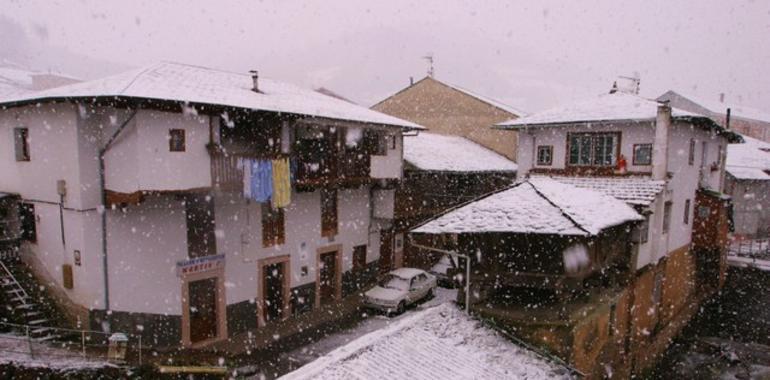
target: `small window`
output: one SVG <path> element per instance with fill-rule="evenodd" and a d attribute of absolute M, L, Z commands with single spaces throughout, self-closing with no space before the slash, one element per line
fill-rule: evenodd
<path fill-rule="evenodd" d="M 633 159 L 632 164 L 637 166 L 652 165 L 652 144 L 635 144 L 633 147 Z"/>
<path fill-rule="evenodd" d="M 30 161 L 29 137 L 29 133 L 28 128 L 14 128 L 14 137 L 15 153 L 16 161 Z"/>
<path fill-rule="evenodd" d="M 169 132 L 169 151 L 174 152 L 185 152 L 185 129 L 170 129 Z"/>
<path fill-rule="evenodd" d="M 381 131 L 371 130 L 365 130 L 364 135 L 364 143 L 365 149 L 368 154 L 378 156 L 382 156 L 387 155 L 388 146 L 387 137 L 385 133 Z"/>
<path fill-rule="evenodd" d="M 683 220 L 684 224 L 689 224 L 690 204 L 691 201 L 688 198 L 685 202 L 684 207 L 684 213 Z"/>
<path fill-rule="evenodd" d="M 617 308 L 616 304 L 612 304 L 610 307 L 609 316 L 608 328 L 608 332 L 609 336 L 611 336 L 615 335 L 615 330 L 616 318 Z"/>
<path fill-rule="evenodd" d="M 361 245 L 353 247 L 353 272 L 360 273 L 366 269 L 366 265 L 367 245 Z"/>
<path fill-rule="evenodd" d="M 337 193 L 336 189 L 321 189 L 321 217 L 322 237 L 332 237 L 338 233 L 338 218 L 337 197 Z"/>
<path fill-rule="evenodd" d="M 388 148 L 391 150 L 395 150 L 396 148 L 396 136 L 394 135 L 389 135 L 387 136 L 388 144 Z"/>
<path fill-rule="evenodd" d="M 656 308 L 658 307 L 661 301 L 662 291 L 663 280 L 663 276 L 662 272 L 656 272 L 654 280 L 654 285 L 652 295 L 652 301 Z"/>
<path fill-rule="evenodd" d="M 664 212 L 663 219 L 662 232 L 664 233 L 669 233 L 671 215 L 672 207 L 672 201 L 668 201 L 664 203 Z"/>
<path fill-rule="evenodd" d="M 648 242 L 649 230 L 649 226 L 650 218 L 649 214 L 644 216 L 644 219 L 639 226 L 639 243 L 643 244 Z"/>
<path fill-rule="evenodd" d="M 695 139 L 690 139 L 689 146 L 688 162 L 689 166 L 694 164 L 695 154 L 695 148 L 696 144 Z"/>
<path fill-rule="evenodd" d="M 261 214 L 263 246 L 267 247 L 284 244 L 285 240 L 284 213 L 283 208 L 273 208 L 270 202 L 261 203 Z"/>
<path fill-rule="evenodd" d="M 537 165 L 544 166 L 548 166 L 552 165 L 553 153 L 553 146 L 537 146 Z"/>
<path fill-rule="evenodd" d="M 717 158 L 716 165 L 721 165 L 722 161 L 722 157 L 724 153 L 724 148 L 721 144 L 717 146 L 718 150 L 718 154 Z"/>
<path fill-rule="evenodd" d="M 19 203 L 19 216 L 21 228 L 21 238 L 26 241 L 33 242 L 37 242 L 36 229 L 36 219 L 35 208 L 34 204 L 26 203 Z"/>

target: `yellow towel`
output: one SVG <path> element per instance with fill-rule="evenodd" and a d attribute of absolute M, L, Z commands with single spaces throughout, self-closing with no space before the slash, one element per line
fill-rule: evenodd
<path fill-rule="evenodd" d="M 288 157 L 279 159 L 272 160 L 273 191 L 272 198 L 272 204 L 274 208 L 283 208 L 288 206 L 291 202 L 290 166 Z"/>

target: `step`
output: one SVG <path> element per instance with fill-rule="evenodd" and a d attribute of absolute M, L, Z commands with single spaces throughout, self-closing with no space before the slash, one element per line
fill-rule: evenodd
<path fill-rule="evenodd" d="M 16 297 L 11 298 L 12 303 L 13 302 L 19 302 L 23 304 L 27 304 L 28 297 L 21 296 L 18 296 Z"/>
<path fill-rule="evenodd" d="M 43 315 L 43 313 L 39 311 L 27 311 L 29 312 L 25 312 L 25 317 L 29 318 L 41 315 Z"/>
<path fill-rule="evenodd" d="M 42 318 L 44 319 L 39 319 L 30 321 L 29 320 L 28 325 L 41 325 L 46 323 L 49 322 L 48 319 L 46 319 Z"/>
<path fill-rule="evenodd" d="M 49 327 L 39 327 L 30 330 L 30 334 L 34 334 L 51 333 L 53 332 L 53 329 Z"/>
<path fill-rule="evenodd" d="M 59 336 L 54 334 L 50 334 L 43 337 L 38 338 L 34 338 L 36 341 L 43 342 L 59 338 Z"/>
<path fill-rule="evenodd" d="M 21 288 L 16 287 L 9 289 L 5 290 L 5 293 L 8 294 L 15 294 L 24 292 L 20 289 Z"/>
<path fill-rule="evenodd" d="M 32 304 L 21 304 L 23 305 L 14 306 L 14 309 L 33 309 L 34 307 L 34 305 Z"/>

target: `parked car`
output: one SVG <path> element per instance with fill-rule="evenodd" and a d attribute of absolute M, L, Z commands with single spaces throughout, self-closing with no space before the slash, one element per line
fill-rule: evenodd
<path fill-rule="evenodd" d="M 439 285 L 443 287 L 454 288 L 456 283 L 454 279 L 454 275 L 457 269 L 457 266 L 454 260 L 449 255 L 445 255 L 440 258 L 438 262 L 431 267 L 429 273 L 435 276 Z"/>
<path fill-rule="evenodd" d="M 383 311 L 387 313 L 402 313 L 406 307 L 423 299 L 433 297 L 437 283 L 436 277 L 420 269 L 412 268 L 399 268 L 388 273 L 376 286 L 365 293 L 364 302 L 367 307 Z"/>

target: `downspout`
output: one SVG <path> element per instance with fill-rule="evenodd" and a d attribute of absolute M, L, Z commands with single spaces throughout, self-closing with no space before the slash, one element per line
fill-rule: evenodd
<path fill-rule="evenodd" d="M 131 114 L 117 129 L 111 136 L 104 146 L 98 152 L 99 170 L 99 185 L 101 204 L 101 232 L 102 254 L 103 277 L 104 295 L 104 305 L 106 315 L 109 315 L 110 304 L 109 295 L 108 255 L 107 240 L 107 205 L 105 169 L 105 155 L 118 136 L 135 116 L 138 110 L 134 110 Z M 108 320 L 105 326 L 105 330 L 109 332 L 110 328 Z"/>

